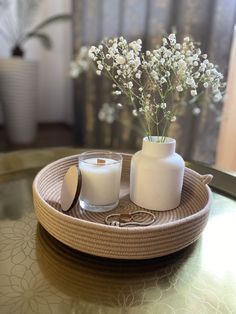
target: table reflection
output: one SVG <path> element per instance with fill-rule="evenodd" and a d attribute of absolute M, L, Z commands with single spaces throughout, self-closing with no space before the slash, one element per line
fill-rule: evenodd
<path fill-rule="evenodd" d="M 60 291 L 76 300 L 81 300 L 94 305 L 123 308 L 130 308 L 144 306 L 162 299 L 174 293 L 181 274 L 184 270 L 187 261 L 200 243 L 194 244 L 179 252 L 165 257 L 144 261 L 132 261 L 112 260 L 95 257 L 84 254 L 74 250 L 64 245 L 51 236 L 40 224 L 38 224 L 36 238 L 36 254 L 41 271 L 50 282 L 54 286 Z M 185 277 L 186 285 L 191 278 Z M 199 271 L 195 267 L 194 272 Z"/>

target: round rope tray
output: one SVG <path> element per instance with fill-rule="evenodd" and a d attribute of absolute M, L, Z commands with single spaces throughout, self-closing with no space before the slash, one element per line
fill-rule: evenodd
<path fill-rule="evenodd" d="M 78 164 L 78 155 L 67 157 L 56 161 L 43 168 L 37 175 L 33 183 L 33 195 L 34 205 L 37 217 L 42 226 L 53 236 L 63 243 L 73 248 L 83 252 L 98 256 L 119 259 L 147 259 L 166 255 L 177 251 L 186 247 L 197 240 L 201 234 L 207 222 L 209 214 L 211 202 L 211 192 L 207 184 L 212 179 L 211 175 L 202 176 L 192 170 L 185 168 L 184 182 L 180 206 L 172 210 L 160 212 L 154 211 L 148 211 L 155 215 L 155 221 L 152 225 L 146 226 L 128 226 L 122 227 L 114 225 L 107 225 L 105 222 L 106 217 L 111 214 L 128 213 L 144 210 L 132 203 L 129 198 L 129 178 L 130 164 L 132 155 L 123 154 L 123 161 L 121 185 L 120 200 L 118 207 L 110 212 L 100 213 L 94 213 L 82 210 L 77 203 L 69 212 L 63 212 L 60 205 L 60 193 L 63 177 L 70 166 Z M 143 215 L 143 220 L 148 219 L 149 215 Z"/>

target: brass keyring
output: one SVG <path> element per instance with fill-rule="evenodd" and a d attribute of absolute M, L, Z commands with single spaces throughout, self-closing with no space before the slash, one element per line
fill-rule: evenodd
<path fill-rule="evenodd" d="M 105 219 L 105 223 L 108 225 L 120 227 L 131 226 L 148 226 L 154 223 L 156 219 L 155 215 L 149 212 L 145 211 L 136 211 L 132 213 L 128 213 L 112 214 L 108 215 Z M 147 222 L 145 222 L 135 221 L 135 216 L 140 215 L 138 214 L 143 214 L 147 215 L 151 217 L 151 221 Z"/>

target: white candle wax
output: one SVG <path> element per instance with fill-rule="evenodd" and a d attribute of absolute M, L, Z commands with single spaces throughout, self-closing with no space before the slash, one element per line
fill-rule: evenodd
<path fill-rule="evenodd" d="M 80 198 L 84 201 L 92 205 L 108 205 L 117 202 L 119 198 L 120 185 L 121 171 L 121 167 L 122 163 L 117 161 L 113 159 L 106 158 L 102 158 L 105 162 L 105 164 L 97 164 L 97 158 L 90 158 L 84 160 L 80 162 L 79 166 L 82 176 L 82 187 L 80 195 Z"/>

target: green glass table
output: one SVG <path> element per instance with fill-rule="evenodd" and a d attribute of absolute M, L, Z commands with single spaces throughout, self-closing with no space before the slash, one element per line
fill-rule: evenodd
<path fill-rule="evenodd" d="M 35 175 L 42 166 L 56 159 L 66 156 L 79 153 L 78 149 L 62 148 L 16 152 L 0 155 L 0 314 L 53 313 L 57 314 L 72 313 L 98 313 L 102 314 L 131 313 L 137 314 L 176 313 L 180 314 L 199 313 L 236 313 L 236 252 L 235 248 L 236 230 L 236 177 L 227 174 L 197 163 L 187 163 L 188 166 L 202 173 L 213 173 L 215 177 L 212 183 L 214 189 L 212 211 L 207 225 L 201 237 L 197 242 L 185 249 L 174 254 L 160 258 L 143 261 L 123 261 L 103 259 L 87 255 L 71 249 L 62 244 L 47 233 L 38 223 L 34 213 L 32 202 L 32 182 Z"/>

